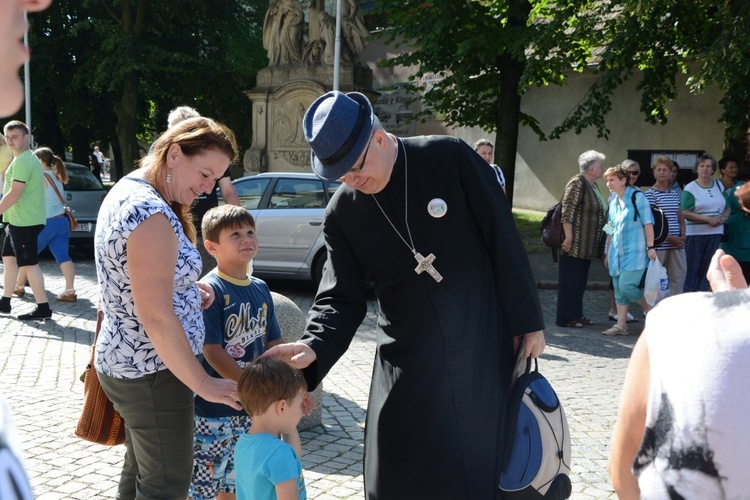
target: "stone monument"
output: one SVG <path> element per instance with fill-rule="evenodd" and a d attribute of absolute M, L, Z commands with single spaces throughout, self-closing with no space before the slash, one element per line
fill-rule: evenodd
<path fill-rule="evenodd" d="M 274 305 L 274 309 L 282 334 L 283 341 L 287 343 L 299 340 L 303 333 L 306 323 L 306 318 L 304 314 L 294 302 L 285 296 L 272 291 L 271 293 Z M 309 415 L 303 416 L 298 425 L 298 431 L 306 430 L 321 424 L 322 420 L 322 406 L 323 386 L 322 381 L 311 394 L 317 408 Z"/>
<path fill-rule="evenodd" d="M 305 111 L 316 98 L 333 88 L 335 20 L 325 9 L 325 0 L 309 0 L 308 22 L 306 27 L 304 12 L 299 0 L 270 0 L 263 27 L 263 44 L 268 54 L 269 65 L 258 72 L 256 88 L 245 93 L 252 102 L 252 119 L 253 141 L 251 148 L 245 153 L 243 164 L 245 175 L 268 171 L 310 171 L 310 151 L 302 131 L 302 121 Z M 342 19 L 339 87 L 342 92 L 359 91 L 373 98 L 378 94 L 372 88 L 372 71 L 360 62 L 359 55 L 364 49 L 369 33 L 364 24 L 357 0 L 342 0 Z"/>

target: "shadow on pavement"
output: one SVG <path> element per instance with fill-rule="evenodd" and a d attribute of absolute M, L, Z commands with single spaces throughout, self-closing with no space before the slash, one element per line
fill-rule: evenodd
<path fill-rule="evenodd" d="M 74 342 L 81 345 L 88 346 L 92 345 L 93 339 L 94 331 L 73 326 L 67 326 L 63 327 L 55 321 L 55 313 L 53 310 L 53 319 L 40 322 L 33 322 L 35 329 L 45 333 L 48 340 L 64 342 Z M 30 333 L 20 332 L 15 336 L 32 338 L 38 335 Z M 20 323 L 25 324 L 32 324 L 26 321 L 15 320 Z"/>

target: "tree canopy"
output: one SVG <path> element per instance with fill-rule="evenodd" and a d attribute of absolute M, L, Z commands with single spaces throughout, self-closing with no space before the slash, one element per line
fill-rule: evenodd
<path fill-rule="evenodd" d="M 178 105 L 191 105 L 203 114 L 224 122 L 234 130 L 242 147 L 249 147 L 251 103 L 242 93 L 254 86 L 256 72 L 268 62 L 261 44 L 262 19 L 267 5 L 266 0 L 163 0 L 159 2 L 143 0 L 55 0 L 49 9 L 31 18 L 30 42 L 32 49 L 32 113 L 36 141 L 54 146 L 57 152 L 70 145 L 78 162 L 86 161 L 87 147 L 94 141 L 113 144 L 118 164 L 125 167 L 119 174 L 129 171 L 156 134 L 166 128 L 166 114 Z"/>
<path fill-rule="evenodd" d="M 725 92 L 723 119 L 730 137 L 740 137 L 747 127 L 747 114 L 750 97 L 746 75 L 750 65 L 750 44 L 747 40 L 749 3 L 744 0 L 697 0 L 691 3 L 672 0 L 380 0 L 378 11 L 387 27 L 382 34 L 386 43 L 407 45 L 409 49 L 382 63 L 389 66 L 415 66 L 414 81 L 429 72 L 445 77 L 420 97 L 426 106 L 443 114 L 447 123 L 481 128 L 496 132 L 495 161 L 508 171 L 508 191 L 511 202 L 519 125 L 530 126 L 542 140 L 559 138 L 564 133 L 594 127 L 601 138 L 608 135 L 605 118 L 611 107 L 612 94 L 624 81 L 636 77 L 645 121 L 664 124 L 668 118 L 668 103 L 677 96 L 677 74 L 687 73 L 690 91 L 699 92 L 712 83 Z M 521 112 L 521 96 L 533 86 L 564 85 L 573 72 L 581 72 L 593 63 L 599 63 L 593 70 L 600 77 L 570 115 L 551 131 L 543 131 L 534 117 Z"/>
<path fill-rule="evenodd" d="M 750 83 L 746 76 L 750 70 L 750 41 L 747 36 L 750 25 L 750 3 L 743 0 L 698 0 L 687 2 L 668 0 L 626 0 L 617 5 L 617 15 L 602 29 L 602 39 L 605 44 L 597 71 L 599 78 L 577 110 L 551 134 L 553 138 L 568 130 L 580 130 L 581 126 L 594 125 L 601 136 L 608 134 L 602 118 L 611 107 L 612 92 L 622 81 L 638 75 L 637 89 L 641 92 L 641 110 L 649 123 L 666 123 L 668 119 L 668 103 L 677 96 L 678 88 L 676 77 L 680 73 L 688 76 L 687 83 L 689 91 L 698 93 L 713 84 L 725 94 L 721 102 L 723 111 L 721 118 L 726 130 L 726 151 L 732 154 L 744 156 L 742 139 L 748 127 L 748 113 L 750 106 Z"/>
<path fill-rule="evenodd" d="M 426 105 L 441 112 L 447 123 L 481 127 L 489 131 L 496 130 L 495 159 L 508 173 L 508 195 L 512 197 L 519 123 L 531 127 L 541 136 L 545 136 L 535 118 L 521 112 L 521 97 L 532 85 L 563 84 L 571 71 L 582 70 L 591 56 L 596 32 L 600 21 L 595 2 L 583 0 L 560 0 L 554 3 L 544 1 L 512 0 L 457 1 L 453 0 L 381 0 L 378 11 L 385 17 L 388 28 L 382 33 L 387 43 L 409 45 L 410 49 L 390 60 L 385 64 L 417 67 L 415 79 L 430 71 L 445 77 L 421 97 Z"/>

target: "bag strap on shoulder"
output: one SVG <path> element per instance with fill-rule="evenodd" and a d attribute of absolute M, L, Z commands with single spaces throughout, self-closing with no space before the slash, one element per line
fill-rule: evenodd
<path fill-rule="evenodd" d="M 63 206 L 67 206 L 63 198 L 54 181 L 49 175 L 45 173 L 44 175 L 48 180 L 51 185 L 55 191 Z"/>
<path fill-rule="evenodd" d="M 634 221 L 638 221 L 637 220 L 639 216 L 639 213 L 636 202 L 636 198 L 637 194 L 642 191 L 638 190 L 634 190 L 631 198 L 631 202 L 633 206 L 634 210 Z"/>

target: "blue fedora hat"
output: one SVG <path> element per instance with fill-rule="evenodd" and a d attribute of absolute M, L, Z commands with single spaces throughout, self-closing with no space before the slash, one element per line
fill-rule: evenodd
<path fill-rule="evenodd" d="M 313 170 L 319 177 L 328 180 L 338 179 L 348 172 L 365 149 L 373 130 L 374 116 L 372 106 L 365 95 L 355 92 L 345 94 L 338 91 L 331 91 L 318 98 L 308 109 L 304 117 L 303 126 L 305 137 L 311 148 L 311 162 Z"/>

